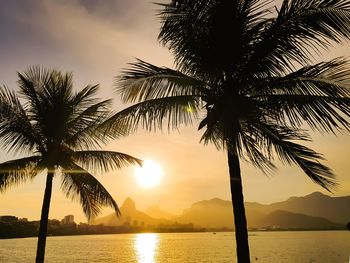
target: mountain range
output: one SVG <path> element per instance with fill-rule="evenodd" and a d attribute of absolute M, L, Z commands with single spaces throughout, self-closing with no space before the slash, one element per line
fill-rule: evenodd
<path fill-rule="evenodd" d="M 283 229 L 336 229 L 345 228 L 345 226 L 350 220 L 350 196 L 336 197 L 325 195 L 319 192 L 316 192 L 302 197 L 292 197 L 284 201 L 270 204 L 261 204 L 254 202 L 246 202 L 245 205 L 248 224 L 248 227 L 252 229 L 270 228 Z M 175 215 L 163 210 L 158 206 L 154 206 L 147 208 L 144 212 L 137 210 L 135 202 L 131 198 L 127 198 L 121 207 L 122 216 L 117 217 L 114 213 L 101 218 L 96 219 L 91 223 L 115 226 L 129 224 L 149 226 L 172 224 L 176 223 L 185 224 L 191 223 L 198 227 L 202 227 L 210 229 L 219 229 L 224 228 L 233 229 L 233 215 L 231 202 L 217 198 L 196 202 L 183 211 L 181 215 Z"/>

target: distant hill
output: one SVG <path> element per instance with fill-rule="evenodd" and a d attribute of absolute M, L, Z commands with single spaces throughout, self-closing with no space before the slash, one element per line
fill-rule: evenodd
<path fill-rule="evenodd" d="M 168 212 L 163 210 L 157 205 L 153 206 L 152 206 L 146 209 L 145 212 L 146 214 L 154 218 L 160 218 L 170 220 L 175 218 L 176 216 Z"/>
<path fill-rule="evenodd" d="M 342 197 L 331 197 L 318 192 L 302 197 L 292 197 L 285 201 L 266 205 L 249 202 L 245 204 L 248 226 L 252 228 L 257 228 L 273 226 L 278 226 L 284 228 L 328 229 L 344 226 L 350 221 L 350 196 Z M 189 209 L 184 210 L 183 214 L 175 220 L 182 223 L 190 222 L 196 225 L 209 228 L 211 227 L 216 228 L 222 227 L 233 228 L 233 214 L 231 201 L 227 201 L 216 198 L 209 200 L 201 201 L 193 204 Z"/>
<path fill-rule="evenodd" d="M 322 217 L 334 222 L 345 224 L 350 221 L 350 196 L 336 197 L 332 197 L 318 192 L 313 193 L 303 197 L 292 197 L 287 200 L 283 202 L 275 203 L 267 206 L 266 208 L 270 209 L 270 211 L 279 210 L 284 210 L 296 213 L 306 214 L 312 216 Z"/>
<path fill-rule="evenodd" d="M 175 219 L 178 223 L 192 223 L 195 225 L 208 228 L 220 228 L 224 227 L 232 229 L 233 227 L 233 215 L 231 202 L 222 200 L 218 198 L 214 198 L 214 199 L 197 202 L 192 205 L 191 208 L 184 210 L 183 214 Z"/>
<path fill-rule="evenodd" d="M 286 229 L 328 229 L 339 228 L 343 226 L 332 222 L 326 219 L 321 217 L 317 217 L 309 216 L 303 214 L 293 213 L 281 210 L 276 210 L 278 211 L 271 212 L 260 221 L 260 227 L 268 227 Z"/>
<path fill-rule="evenodd" d="M 102 224 L 110 226 L 118 226 L 126 224 L 149 225 L 156 225 L 164 223 L 168 223 L 168 221 L 164 219 L 154 218 L 148 215 L 147 214 L 136 209 L 136 204 L 131 198 L 127 198 L 124 202 L 120 208 L 122 216 L 118 217 L 113 213 L 104 217 L 98 218 L 91 223 L 95 225 Z"/>
<path fill-rule="evenodd" d="M 248 225 L 251 228 L 261 228 L 268 227 L 291 228 L 320 229 L 331 229 L 346 225 L 350 220 L 350 196 L 338 197 L 332 197 L 316 192 L 303 197 L 292 197 L 285 201 L 266 205 L 253 202 L 249 202 L 245 203 Z M 217 198 L 196 202 L 189 208 L 184 210 L 180 216 L 175 216 L 167 212 L 162 210 L 157 206 L 153 206 L 149 208 L 144 212 L 138 211 L 134 202 L 129 197 L 121 207 L 122 217 L 118 218 L 113 214 L 95 220 L 94 224 L 102 223 L 106 225 L 121 225 L 127 222 L 133 223 L 136 220 L 138 224 L 142 223 L 148 225 L 168 224 L 176 222 L 184 224 L 191 223 L 198 227 L 213 228 L 234 228 L 232 206 L 231 202 Z"/>

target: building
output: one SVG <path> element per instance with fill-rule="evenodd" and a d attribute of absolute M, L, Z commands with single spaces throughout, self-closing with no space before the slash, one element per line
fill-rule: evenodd
<path fill-rule="evenodd" d="M 66 225 L 71 224 L 75 224 L 74 219 L 74 215 L 68 215 L 64 217 L 61 221 L 62 224 Z"/>

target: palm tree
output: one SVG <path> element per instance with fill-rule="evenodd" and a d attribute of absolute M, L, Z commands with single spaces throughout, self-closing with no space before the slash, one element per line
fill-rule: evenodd
<path fill-rule="evenodd" d="M 109 108 L 111 101 L 105 100 L 101 101 L 95 98 L 99 85 L 88 86 L 78 92 L 73 92 L 72 74 L 68 73 L 64 74 L 55 70 L 48 70 L 38 67 L 32 67 L 23 74 L 18 73 L 19 96 L 12 90 L 6 87 L 0 87 L 0 141 L 6 150 L 28 155 L 24 158 L 8 161 L 0 164 L 0 191 L 2 192 L 14 185 L 25 182 L 44 172 L 47 176 L 45 192 L 42 207 L 37 250 L 36 262 L 43 262 L 44 258 L 48 220 L 53 178 L 60 175 L 62 179 L 61 188 L 67 197 L 80 202 L 86 216 L 90 220 L 100 212 L 102 206 L 110 206 L 119 214 L 118 205 L 108 192 L 90 172 L 105 172 L 133 164 L 140 164 L 140 160 L 129 155 L 118 152 L 93 150 L 107 141 L 106 131 L 101 125 L 111 114 Z M 123 135 L 122 129 L 116 136 Z"/>
<path fill-rule="evenodd" d="M 206 144 L 213 143 L 216 147 L 227 151 L 234 218 L 238 262 L 250 262 L 247 229 L 241 180 L 240 157 L 267 172 L 275 167 L 272 161 L 275 154 L 285 163 L 298 165 L 311 180 L 330 191 L 336 184 L 332 171 L 321 163 L 322 155 L 301 144 L 310 139 L 307 128 L 324 133 L 335 133 L 342 130 L 349 130 L 348 118 L 350 113 L 349 100 L 350 69 L 347 60 L 339 58 L 326 62 L 313 64 L 313 58 L 319 51 L 350 37 L 350 0 L 284 0 L 279 8 L 272 6 L 271 1 L 247 0 L 173 0 L 168 4 L 162 4 L 159 13 L 161 24 L 159 39 L 174 55 L 175 69 L 156 66 L 141 60 L 132 63 L 117 80 L 116 88 L 125 103 L 137 103 L 116 114 L 111 120 L 117 121 L 116 127 L 122 123 L 129 126 L 132 132 L 140 125 L 148 130 L 161 129 L 165 123 L 169 129 L 190 123 L 197 118 L 201 118 L 198 130 L 203 130 L 201 141 Z"/>

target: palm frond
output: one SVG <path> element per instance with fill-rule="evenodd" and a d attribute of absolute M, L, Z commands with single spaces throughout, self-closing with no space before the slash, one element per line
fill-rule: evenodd
<path fill-rule="evenodd" d="M 33 157 L 28 157 L 15 160 L 8 161 L 0 164 L 0 192 L 3 192 L 10 187 L 25 182 L 29 179 L 32 179 L 38 173 L 44 169 L 39 164 L 41 160 L 41 156 L 31 156 Z"/>
<path fill-rule="evenodd" d="M 96 173 L 104 172 L 108 172 L 112 170 L 119 169 L 132 165 L 136 164 L 141 165 L 143 161 L 139 159 L 124 153 L 119 152 L 105 151 L 76 151 L 73 156 L 73 159 L 83 167 L 89 171 L 92 171 Z"/>
<path fill-rule="evenodd" d="M 40 107 L 41 103 L 39 93 L 43 91 L 43 86 L 49 81 L 50 75 L 50 71 L 42 67 L 38 66 L 32 66 L 27 69 L 24 73 L 17 73 L 19 78 L 18 82 L 17 82 L 20 89 L 20 93 L 30 106 L 29 107 L 34 114 L 40 112 Z"/>
<path fill-rule="evenodd" d="M 285 95 L 275 95 L 266 97 L 270 115 L 274 115 L 280 124 L 285 124 L 289 123 L 295 127 L 299 127 L 305 122 L 312 130 L 316 131 L 329 133 L 330 132 L 335 133 L 336 131 L 341 132 L 344 130 L 350 131 L 350 123 L 347 121 L 350 116 L 350 98 L 332 98 L 327 96 Z"/>
<path fill-rule="evenodd" d="M 207 118 L 204 118 L 200 124 L 198 128 L 198 130 L 200 130 L 206 126 L 206 128 L 203 133 L 201 137 L 200 142 L 205 143 L 203 144 L 207 145 L 211 143 L 219 150 L 222 150 L 226 148 L 226 142 L 224 134 L 223 129 L 221 126 L 221 123 L 218 122 L 216 125 L 211 125 L 207 126 Z"/>
<path fill-rule="evenodd" d="M 114 209 L 117 215 L 120 215 L 120 211 L 118 206 L 114 199 L 97 179 L 92 175 L 77 165 L 72 163 L 63 168 L 61 189 L 66 195 L 70 199 L 79 201 L 81 203 L 83 210 L 89 221 L 91 220 L 99 214 L 103 206 L 108 206 Z"/>
<path fill-rule="evenodd" d="M 221 77 L 223 71 L 232 70 L 244 59 L 246 44 L 252 40 L 252 34 L 247 33 L 254 23 L 258 23 L 265 14 L 264 7 L 268 1 L 243 0 L 225 1 L 205 0 L 195 1 L 187 0 L 185 1 L 172 1 L 168 4 L 162 4 L 163 9 L 158 13 L 162 24 L 158 38 L 162 44 L 167 45 L 174 55 L 177 68 L 183 72 L 198 76 L 204 79 L 209 76 Z"/>
<path fill-rule="evenodd" d="M 269 145 L 268 147 L 273 147 L 279 158 L 282 162 L 289 164 L 295 164 L 299 166 L 311 180 L 318 184 L 329 191 L 337 185 L 332 172 L 330 168 L 320 163 L 319 161 L 324 159 L 322 155 L 303 145 L 296 143 L 296 141 L 305 141 L 309 140 L 308 136 L 304 133 L 291 128 L 259 122 L 255 122 L 252 126 L 255 126 L 257 130 L 261 135 L 260 139 L 265 141 L 262 143 Z"/>
<path fill-rule="evenodd" d="M 116 79 L 116 91 L 121 94 L 122 102 L 136 102 L 158 98 L 173 96 L 178 96 L 200 94 L 206 93 L 207 89 L 206 84 L 200 80 L 171 69 L 163 67 L 158 67 L 144 61 L 138 59 L 136 63 L 131 63 L 129 69 L 123 71 L 121 76 Z"/>
<path fill-rule="evenodd" d="M 273 112 L 281 123 L 286 119 L 294 126 L 299 126 L 304 120 L 312 129 L 324 132 L 333 132 L 342 128 L 349 129 L 349 124 L 346 118 L 350 117 L 350 89 L 348 88 L 350 84 L 350 67 L 347 61 L 340 59 L 336 59 L 329 62 L 323 62 L 312 66 L 308 66 L 286 76 L 281 78 L 269 78 L 260 82 L 253 90 L 249 91 L 253 98 L 263 101 L 267 108 L 269 115 Z"/>
<path fill-rule="evenodd" d="M 238 149 L 238 152 L 241 158 L 245 159 L 265 173 L 273 171 L 277 167 L 271 162 L 272 156 L 270 150 L 269 152 L 267 147 L 262 147 L 261 142 L 257 137 L 255 133 L 253 133 L 245 128 L 246 132 L 241 132 L 239 135 L 239 141 L 234 144 L 235 145 L 230 145 L 230 141 L 226 142 L 231 146 L 231 149 Z"/>
<path fill-rule="evenodd" d="M 256 42 L 251 48 L 253 51 L 246 65 L 244 73 L 250 71 L 252 74 L 254 69 L 256 74 L 279 74 L 293 69 L 291 62 L 296 62 L 302 65 L 309 63 L 312 56 L 312 52 L 319 53 L 319 49 L 329 47 L 333 41 L 338 43 L 345 39 L 350 37 L 350 2 L 346 0 L 345 1 L 329 0 L 284 0 L 276 18 L 273 23 L 260 34 L 261 40 Z"/>
<path fill-rule="evenodd" d="M 107 120 L 110 113 L 109 106 L 112 102 L 109 100 L 103 100 L 105 101 L 98 102 L 84 109 L 77 109 L 71 117 L 67 124 L 67 133 L 64 142 L 74 148 L 82 148 L 89 149 L 92 147 L 99 147 L 101 143 L 106 143 L 108 138 L 105 129 L 100 125 Z M 118 137 L 124 134 L 125 132 L 121 130 L 114 134 L 113 135 L 114 138 Z"/>
<path fill-rule="evenodd" d="M 21 104 L 15 92 L 10 90 L 6 87 L 0 87 L 0 140 L 3 146 L 10 151 L 19 152 L 29 152 L 36 149 L 36 147 L 40 147 L 42 144 L 40 136 L 32 125 L 30 118 L 27 114 L 25 109 Z"/>
<path fill-rule="evenodd" d="M 141 102 L 133 105 L 117 113 L 109 119 L 108 123 L 113 131 L 114 126 L 118 129 L 121 127 L 126 127 L 131 133 L 135 131 L 139 125 L 148 131 L 160 129 L 161 130 L 164 126 L 165 123 L 168 130 L 175 129 L 180 125 L 192 124 L 193 120 L 198 118 L 201 102 L 200 98 L 197 96 L 186 95 L 180 96 L 159 98 Z"/>
<path fill-rule="evenodd" d="M 198 130 L 207 126 L 201 138 L 201 140 L 204 144 L 213 143 L 216 148 L 220 150 L 227 149 L 225 150 L 237 153 L 239 157 L 259 168 L 264 172 L 271 171 L 276 168 L 271 161 L 271 156 L 270 152 L 266 147 L 266 145 L 261 145 L 261 141 L 248 125 L 243 121 L 235 123 L 232 118 L 230 121 L 220 120 L 214 117 L 215 122 L 209 120 L 211 116 L 209 113 L 206 118 L 204 118 L 200 124 Z M 224 126 L 229 126 L 229 128 Z"/>
<path fill-rule="evenodd" d="M 98 84 L 96 85 L 88 85 L 80 91 L 76 92 L 72 98 L 72 105 L 75 105 L 76 108 L 88 108 L 98 102 L 98 100 L 96 97 L 98 91 L 100 86 Z"/>
<path fill-rule="evenodd" d="M 325 95 L 335 97 L 348 97 L 350 94 L 349 84 L 350 86 L 350 63 L 346 59 L 340 58 L 336 58 L 327 62 L 321 62 L 314 65 L 310 65 L 303 67 L 296 71 L 282 77 L 259 78 L 259 83 L 256 78 L 251 80 L 256 84 L 252 84 L 246 92 L 252 96 L 256 95 L 256 96 L 268 94 L 291 94 L 314 95 Z"/>

